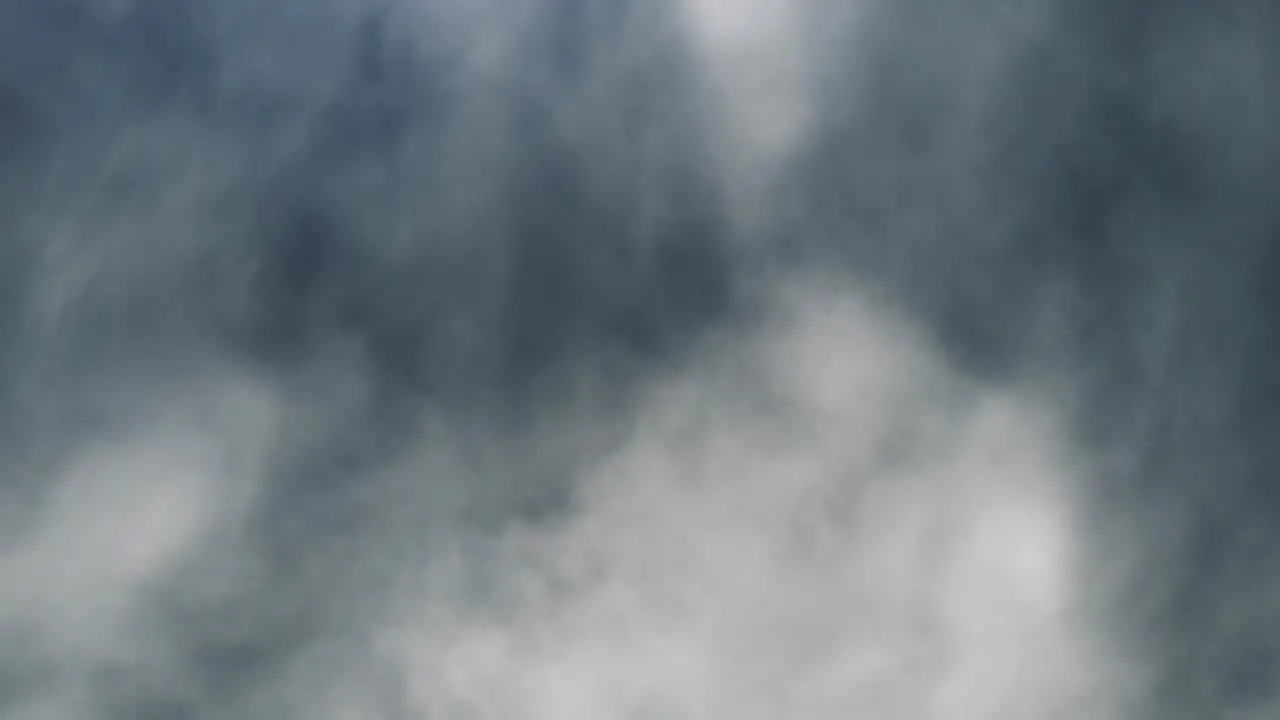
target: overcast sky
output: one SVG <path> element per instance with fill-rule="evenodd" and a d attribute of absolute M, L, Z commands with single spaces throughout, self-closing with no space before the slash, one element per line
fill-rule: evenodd
<path fill-rule="evenodd" d="M 1116 0 L 0 0 L 0 720 L 721 720 L 998 720 L 1274 718 L 1280 709 L 1280 574 L 1276 574 L 1280 409 L 1275 357 L 1280 299 L 1280 13 L 1261 3 Z"/>

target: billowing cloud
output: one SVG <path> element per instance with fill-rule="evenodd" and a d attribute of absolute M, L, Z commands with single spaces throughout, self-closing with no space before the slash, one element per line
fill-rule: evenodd
<path fill-rule="evenodd" d="M 782 303 L 766 326 L 723 344 L 649 394 L 628 439 L 589 468 L 573 507 L 555 524 L 510 527 L 472 557 L 463 549 L 426 567 L 421 593 L 407 595 L 399 620 L 383 630 L 384 651 L 400 666 L 412 704 L 426 717 L 632 718 L 797 717 L 820 719 L 860 715 L 948 720 L 1123 716 L 1127 679 L 1080 590 L 1090 580 L 1083 556 L 1077 493 L 1085 480 L 1048 407 L 1015 392 L 975 387 L 950 374 L 922 339 L 866 300 L 804 291 Z"/>

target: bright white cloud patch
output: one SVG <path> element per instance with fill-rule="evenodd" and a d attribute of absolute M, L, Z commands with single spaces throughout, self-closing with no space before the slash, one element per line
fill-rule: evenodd
<path fill-rule="evenodd" d="M 402 620 L 386 628 L 386 651 L 403 669 L 414 706 L 422 717 L 557 720 L 876 717 L 921 720 L 991 720 L 1114 715 L 1117 701 L 1104 690 L 1106 655 L 1076 591 L 1083 580 L 1073 488 L 1079 485 L 1045 407 L 1016 395 L 968 386 L 953 376 L 895 320 L 859 301 L 805 294 L 789 299 L 770 328 L 715 351 L 704 363 L 654 392 L 629 441 L 585 478 L 576 509 L 560 524 L 510 529 L 487 550 L 436 561 L 427 571 L 423 590 L 404 605 Z"/>
<path fill-rule="evenodd" d="M 825 61 L 820 54 L 834 43 L 833 28 L 841 28 L 838 43 L 853 42 L 861 0 L 672 0 L 700 74 L 709 91 L 710 121 L 717 147 L 726 196 L 738 219 L 751 223 L 759 220 L 761 203 L 767 205 L 772 183 L 812 134 L 823 105 L 819 90 L 819 66 Z"/>
<path fill-rule="evenodd" d="M 793 146 L 805 128 L 811 100 L 807 95 L 803 50 L 804 41 L 802 21 L 803 4 L 782 0 L 682 0 L 684 19 L 695 48 L 709 65 L 709 72 L 723 94 L 724 112 L 730 123 L 729 129 L 744 146 L 736 149 L 768 156 L 785 151 Z"/>
<path fill-rule="evenodd" d="M 771 175 L 796 149 L 806 135 L 816 110 L 806 49 L 808 12 L 808 1 L 766 0 L 676 0 L 676 9 L 701 72 L 711 92 L 711 112 L 720 144 L 719 150 L 728 197 L 740 216 L 754 203 L 758 203 Z"/>

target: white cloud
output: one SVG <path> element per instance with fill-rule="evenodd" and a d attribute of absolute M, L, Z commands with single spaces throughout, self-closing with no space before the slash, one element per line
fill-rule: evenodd
<path fill-rule="evenodd" d="M 577 507 L 562 524 L 511 529 L 498 540 L 487 593 L 473 593 L 490 557 L 460 555 L 428 569 L 424 591 L 403 607 L 403 621 L 386 628 L 386 650 L 402 667 L 421 717 L 601 719 L 618 718 L 908 718 L 924 720 L 993 720 L 1119 714 L 1121 702 L 1108 686 L 1110 656 L 1076 591 L 1086 578 L 1078 550 L 1077 478 L 1049 408 L 1016 394 L 966 386 L 892 317 L 858 301 L 801 294 L 788 300 L 773 327 L 717 351 L 706 363 L 654 392 L 633 437 L 585 478 Z"/>
<path fill-rule="evenodd" d="M 859 0 L 673 0 L 699 73 L 710 92 L 709 121 L 727 201 L 735 215 L 749 225 L 760 221 L 760 205 L 765 205 L 781 172 L 811 136 L 822 108 L 818 71 L 822 49 L 836 42 L 855 42 Z M 833 27 L 842 28 L 838 41 L 830 35 Z"/>

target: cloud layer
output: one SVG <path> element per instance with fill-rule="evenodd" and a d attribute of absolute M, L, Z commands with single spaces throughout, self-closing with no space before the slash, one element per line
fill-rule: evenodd
<path fill-rule="evenodd" d="M 0 4 L 0 719 L 161 718 L 838 718 L 951 720 L 1273 716 L 1276 706 L 1274 431 L 1275 184 L 1275 13 L 1242 3 L 1058 2 L 640 0 L 53 0 Z"/>

